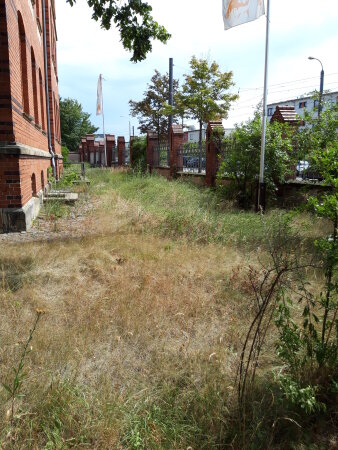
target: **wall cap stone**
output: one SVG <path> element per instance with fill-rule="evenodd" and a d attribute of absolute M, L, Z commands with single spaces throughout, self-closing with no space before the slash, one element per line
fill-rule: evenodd
<path fill-rule="evenodd" d="M 31 147 L 27 145 L 19 143 L 12 144 L 8 144 L 2 145 L 0 142 L 0 155 L 4 155 L 23 156 L 30 156 L 46 158 L 51 158 L 51 154 L 47 151 Z M 59 159 L 61 159 L 61 155 L 57 155 Z"/>

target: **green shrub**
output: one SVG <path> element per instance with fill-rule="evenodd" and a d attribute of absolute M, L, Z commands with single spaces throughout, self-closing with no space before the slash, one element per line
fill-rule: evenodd
<path fill-rule="evenodd" d="M 144 173 L 145 173 L 146 169 L 147 169 L 146 150 L 146 138 L 144 137 L 134 137 L 131 145 L 132 147 L 132 169 L 137 172 Z"/>

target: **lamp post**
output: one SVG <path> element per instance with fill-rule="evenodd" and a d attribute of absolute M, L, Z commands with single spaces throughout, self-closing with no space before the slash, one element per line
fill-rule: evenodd
<path fill-rule="evenodd" d="M 318 117 L 319 119 L 320 115 L 322 107 L 323 85 L 324 87 L 324 71 L 322 63 L 319 59 L 311 56 L 309 56 L 308 59 L 311 60 L 316 60 L 321 64 L 320 81 L 320 92 L 318 110 Z"/>
<path fill-rule="evenodd" d="M 130 142 L 131 132 L 131 124 L 130 119 L 129 121 L 129 140 Z M 120 114 L 120 118 L 127 118 L 126 116 L 121 116 Z M 129 119 L 129 115 L 128 118 L 128 119 Z"/>

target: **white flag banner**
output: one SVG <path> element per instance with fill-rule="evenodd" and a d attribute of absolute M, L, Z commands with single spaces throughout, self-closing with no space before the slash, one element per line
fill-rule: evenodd
<path fill-rule="evenodd" d="M 100 73 L 97 86 L 97 102 L 96 111 L 96 115 L 100 115 L 102 112 L 102 76 Z"/>
<path fill-rule="evenodd" d="M 264 6 L 264 0 L 223 0 L 223 13 L 224 29 L 226 30 L 241 24 L 255 20 L 265 13 Z"/>

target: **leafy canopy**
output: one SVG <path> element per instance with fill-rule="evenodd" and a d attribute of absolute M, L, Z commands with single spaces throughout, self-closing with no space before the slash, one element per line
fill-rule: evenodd
<path fill-rule="evenodd" d="M 313 150 L 327 149 L 326 148 L 337 141 L 338 119 L 338 103 L 324 103 L 320 118 L 318 120 L 316 108 L 312 111 L 305 111 L 304 118 L 306 126 L 300 129 L 299 130 L 296 136 L 296 141 L 299 155 L 299 159 L 305 159 L 312 154 Z"/>
<path fill-rule="evenodd" d="M 152 40 L 158 40 L 165 44 L 171 36 L 164 27 L 158 24 L 151 15 L 152 7 L 147 3 L 140 0 L 130 0 L 122 2 L 117 0 L 87 0 L 88 5 L 93 9 L 93 13 L 92 18 L 97 21 L 100 20 L 102 28 L 109 30 L 113 22 L 115 24 L 120 33 L 121 41 L 124 48 L 132 52 L 131 61 L 136 62 L 144 60 L 148 52 L 152 51 Z M 65 0 L 72 6 L 76 3 L 76 0 Z"/>
<path fill-rule="evenodd" d="M 240 206 L 249 207 L 251 200 L 251 190 L 258 180 L 260 161 L 261 133 L 261 117 L 258 110 L 253 119 L 235 127 L 233 133 L 218 144 L 221 151 L 221 162 L 218 175 L 225 176 L 234 180 L 235 184 L 233 187 Z M 266 138 L 265 169 L 265 179 L 268 191 L 273 194 L 277 182 L 283 182 L 290 169 L 292 158 L 292 147 L 293 131 L 287 124 L 283 124 L 276 122 L 271 123 L 267 123 Z"/>
<path fill-rule="evenodd" d="M 185 81 L 182 87 L 182 100 L 185 106 L 187 116 L 196 120 L 200 123 L 200 136 L 202 123 L 217 119 L 226 118 L 231 102 L 239 97 L 235 94 L 229 94 L 228 89 L 235 84 L 232 82 L 233 72 L 221 72 L 219 66 L 215 61 L 209 64 L 208 59 L 197 59 L 194 55 L 190 61 L 191 74 L 184 74 Z"/>
<path fill-rule="evenodd" d="M 147 86 L 147 90 L 144 92 L 142 100 L 138 102 L 131 100 L 129 102 L 131 115 L 138 118 L 139 124 L 139 129 L 142 134 L 146 133 L 148 131 L 156 131 L 160 137 L 168 134 L 168 115 L 164 104 L 169 98 L 169 78 L 168 74 L 163 75 L 157 70 L 155 70 L 155 74 L 152 76 L 151 81 Z M 177 95 L 179 85 L 178 81 L 174 79 L 173 82 L 174 100 Z"/>
<path fill-rule="evenodd" d="M 61 127 L 62 145 L 67 147 L 71 151 L 78 151 L 81 140 L 81 138 L 87 134 L 95 133 L 98 129 L 90 121 L 90 114 L 83 111 L 82 106 L 77 100 L 69 98 L 63 99 L 60 98 L 60 121 Z"/>

